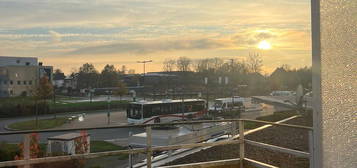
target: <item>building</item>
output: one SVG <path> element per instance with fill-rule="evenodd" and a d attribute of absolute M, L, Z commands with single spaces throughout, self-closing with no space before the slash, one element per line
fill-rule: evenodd
<path fill-rule="evenodd" d="M 37 58 L 33 57 L 6 57 L 0 56 L 0 97 L 6 97 L 25 96 L 32 95 L 38 86 L 39 81 L 41 77 L 46 76 L 52 81 L 52 73 L 53 69 L 52 66 L 43 66 L 41 62 L 39 64 Z"/>
<path fill-rule="evenodd" d="M 60 135 L 48 138 L 47 151 L 48 155 L 57 154 L 64 154 L 71 155 L 83 153 L 89 153 L 90 151 L 90 136 L 89 134 L 77 133 L 68 133 L 66 134 Z"/>
<path fill-rule="evenodd" d="M 65 77 L 64 73 L 54 73 L 53 78 L 53 86 L 58 89 L 59 88 L 63 88 L 65 85 L 65 81 L 66 75 Z"/>
<path fill-rule="evenodd" d="M 9 66 L 27 66 L 37 66 L 38 64 L 38 59 L 35 57 L 14 57 L 0 56 L 0 67 Z"/>

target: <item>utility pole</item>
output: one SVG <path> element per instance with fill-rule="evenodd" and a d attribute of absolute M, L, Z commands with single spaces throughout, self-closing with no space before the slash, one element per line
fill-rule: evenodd
<path fill-rule="evenodd" d="M 144 91 L 145 91 L 145 74 L 146 70 L 145 72 L 146 64 L 147 63 L 154 62 L 151 60 L 145 60 L 143 61 L 137 61 L 137 63 L 139 63 L 143 64 L 143 83 L 142 83 Z M 145 93 L 143 95 L 144 97 L 144 101 L 145 99 Z"/>
<path fill-rule="evenodd" d="M 234 84 L 235 83 L 231 82 L 232 83 L 231 87 L 232 85 L 232 92 L 231 90 L 232 96 L 232 113 L 234 110 Z M 231 73 L 231 79 L 233 79 L 234 64 L 234 59 L 229 59 L 231 62 L 231 71 L 232 75 Z"/>
<path fill-rule="evenodd" d="M 207 111 L 209 108 L 209 101 L 208 103 L 209 99 L 208 82 L 208 77 L 205 77 L 204 80 L 204 82 L 206 86 L 206 105 Z"/>

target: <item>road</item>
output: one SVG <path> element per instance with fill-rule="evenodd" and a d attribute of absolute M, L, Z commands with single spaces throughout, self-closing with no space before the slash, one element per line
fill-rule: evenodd
<path fill-rule="evenodd" d="M 133 134 L 140 133 L 144 131 L 142 128 L 123 128 L 119 129 L 111 129 L 91 130 L 87 132 L 91 135 L 91 140 L 101 140 L 120 139 L 124 139 L 128 137 L 129 132 L 132 132 Z M 86 127 L 107 126 L 107 111 L 99 111 L 97 112 L 91 112 L 86 114 L 83 121 L 76 120 L 68 124 L 65 124 L 58 128 L 75 128 Z M 244 118 L 254 119 L 260 116 L 271 115 L 276 111 L 280 111 L 287 110 L 287 108 L 276 106 L 267 105 L 263 105 L 263 111 L 247 112 L 242 114 L 241 117 Z M 126 118 L 126 114 L 122 109 L 117 111 L 113 111 L 110 113 L 111 119 L 110 125 L 118 125 L 127 124 Z M 0 132 L 9 132 L 4 127 L 9 124 L 22 121 L 35 119 L 33 116 L 31 117 L 20 117 L 16 118 L 0 119 Z M 15 143 L 19 142 L 23 140 L 23 135 L 0 135 L 0 142 L 3 141 L 10 143 Z M 54 133 L 40 133 L 40 142 L 46 142 L 48 137 L 50 137 L 66 133 L 67 132 L 58 132 Z M 57 117 L 69 117 L 75 115 L 82 114 L 80 113 L 68 113 L 66 114 L 58 114 Z M 54 116 L 52 115 L 44 115 L 39 117 L 40 119 L 51 118 Z"/>
<path fill-rule="evenodd" d="M 91 140 L 99 140 L 116 139 L 127 138 L 129 133 L 130 132 L 135 133 L 139 133 L 145 131 L 140 128 L 122 128 L 120 129 L 111 129 L 91 130 L 87 132 L 91 135 Z M 71 128 L 86 127 L 93 126 L 91 127 L 100 126 L 107 126 L 107 111 L 101 111 L 99 112 L 92 112 L 85 115 L 84 121 L 80 122 L 79 121 L 75 121 L 69 124 L 65 124 L 59 128 Z M 126 124 L 126 119 L 125 121 L 126 116 L 124 111 L 112 111 L 111 114 L 111 125 L 117 125 Z M 34 119 L 34 117 L 22 117 L 18 118 L 0 119 L 0 132 L 8 132 L 8 130 L 4 129 L 5 126 L 12 123 L 22 121 Z M 23 140 L 23 135 L 0 135 L 0 142 L 16 143 Z M 63 134 L 69 132 L 58 132 L 54 133 L 40 133 L 40 142 L 44 143 L 47 141 L 47 137 L 50 137 Z M 56 115 L 59 117 L 68 117 L 79 113 L 73 113 L 71 114 L 62 114 Z M 40 119 L 51 118 L 54 116 L 52 115 L 45 115 L 40 117 Z"/>

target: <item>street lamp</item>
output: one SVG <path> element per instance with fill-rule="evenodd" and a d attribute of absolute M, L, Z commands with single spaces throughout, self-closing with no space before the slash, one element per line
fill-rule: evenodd
<path fill-rule="evenodd" d="M 110 109 L 111 97 L 112 91 L 108 90 L 106 91 L 107 95 L 107 102 L 108 106 L 107 117 L 107 124 L 110 125 L 110 117 L 111 113 L 110 115 Z"/>
<path fill-rule="evenodd" d="M 151 60 L 145 60 L 143 61 L 137 61 L 137 63 L 139 63 L 143 64 L 143 85 L 142 83 L 143 87 L 145 87 L 145 74 L 146 70 L 145 72 L 146 67 L 146 63 L 154 62 Z M 145 99 L 145 94 L 143 95 L 144 97 L 144 101 Z"/>

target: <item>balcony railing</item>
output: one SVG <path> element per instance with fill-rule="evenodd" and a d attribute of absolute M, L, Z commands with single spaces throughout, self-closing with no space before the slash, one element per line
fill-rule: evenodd
<path fill-rule="evenodd" d="M 211 147 L 220 145 L 235 144 L 239 144 L 239 155 L 237 159 L 202 163 L 205 164 L 224 165 L 225 162 L 239 163 L 241 168 L 242 168 L 245 162 L 260 167 L 275 167 L 264 163 L 262 163 L 245 157 L 245 144 L 253 145 L 254 146 L 289 154 L 304 158 L 309 158 L 310 168 L 313 164 L 313 129 L 310 127 L 281 123 L 286 120 L 278 122 L 271 122 L 246 119 L 227 119 L 223 120 L 213 120 L 191 121 L 168 123 L 146 124 L 115 126 L 91 127 L 64 129 L 38 130 L 5 132 L 1 132 L 0 136 L 6 135 L 25 134 L 25 142 L 29 141 L 30 133 L 39 133 L 54 132 L 73 131 L 88 130 L 122 128 L 145 128 L 147 137 L 146 140 L 146 148 L 140 148 L 104 152 L 81 154 L 70 155 L 51 157 L 35 158 L 31 159 L 29 155 L 29 146 L 24 148 L 24 160 L 5 161 L 0 163 L 0 167 L 17 166 L 22 166 L 29 167 L 29 165 L 35 164 L 65 161 L 77 159 L 87 159 L 120 154 L 129 154 L 129 155 L 141 153 L 146 153 L 146 167 L 151 168 L 152 166 L 152 158 L 153 152 L 164 151 L 202 147 Z M 222 141 L 207 143 L 197 143 L 161 146 L 152 147 L 152 127 L 161 126 L 186 125 L 190 124 L 213 123 L 218 123 L 220 122 L 228 122 L 232 123 L 232 137 L 226 141 Z M 271 126 L 286 127 L 288 128 L 301 129 L 308 131 L 309 139 L 309 152 L 300 151 L 296 150 L 263 143 L 245 139 L 245 135 L 247 135 Z M 264 126 L 252 130 L 244 131 L 244 122 L 251 122 L 265 124 Z M 237 131 L 237 122 L 238 124 L 238 134 Z M 175 167 L 174 165 L 169 167 Z"/>

